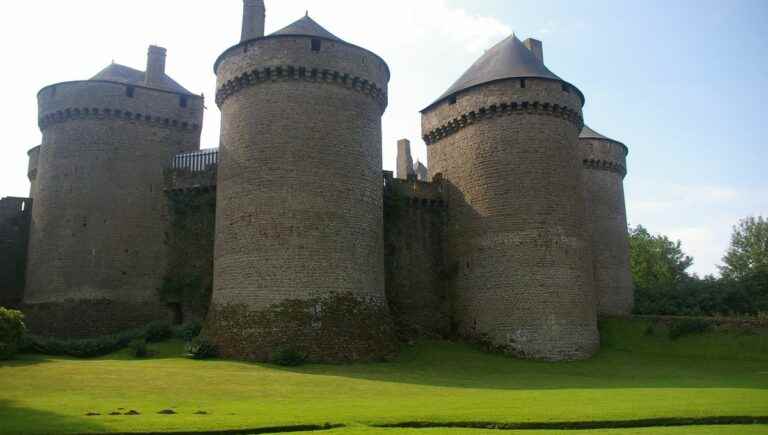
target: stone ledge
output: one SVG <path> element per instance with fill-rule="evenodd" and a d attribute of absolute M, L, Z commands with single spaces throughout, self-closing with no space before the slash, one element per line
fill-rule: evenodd
<path fill-rule="evenodd" d="M 526 102 L 517 102 L 493 104 L 464 114 L 427 133 L 423 138 L 427 145 L 430 145 L 461 130 L 466 127 L 487 119 L 491 119 L 498 116 L 508 116 L 516 114 L 547 116 L 551 116 L 564 119 L 581 129 L 583 125 L 583 118 L 578 111 L 562 106 L 555 104 L 524 101 Z"/>
<path fill-rule="evenodd" d="M 54 124 L 78 120 L 116 120 L 142 122 L 154 127 L 167 128 L 196 131 L 200 129 L 200 125 L 183 121 L 161 117 L 155 117 L 147 114 L 135 113 L 119 109 L 77 108 L 67 108 L 67 109 L 46 114 L 39 118 L 39 126 L 42 131 Z"/>
<path fill-rule="evenodd" d="M 375 84 L 365 79 L 337 71 L 292 65 L 290 66 L 281 66 L 267 67 L 253 70 L 228 81 L 218 89 L 216 96 L 216 103 L 219 107 L 230 97 L 246 88 L 260 84 L 279 80 L 286 81 L 303 81 L 319 83 L 335 84 L 371 97 L 379 103 L 383 111 L 388 106 L 387 93 Z"/>

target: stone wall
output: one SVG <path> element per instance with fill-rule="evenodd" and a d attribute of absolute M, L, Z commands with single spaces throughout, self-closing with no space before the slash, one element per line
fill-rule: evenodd
<path fill-rule="evenodd" d="M 193 171 L 185 169 L 169 169 L 165 171 L 166 191 L 170 220 L 170 225 L 167 231 L 166 240 L 168 251 L 168 261 L 161 291 L 163 301 L 174 306 L 177 323 L 204 319 L 209 309 L 213 280 L 213 258 L 216 205 L 216 166 L 212 165 L 201 171 Z"/>
<path fill-rule="evenodd" d="M 10 197 L 0 199 L 0 306 L 7 307 L 17 307 L 21 302 L 24 290 L 26 258 L 32 202 L 29 198 L 19 198 Z"/>
<path fill-rule="evenodd" d="M 445 179 L 449 212 L 448 232 L 449 256 L 457 272 L 451 286 L 456 298 L 456 320 L 462 335 L 489 340 L 494 344 L 524 357 L 555 360 L 591 357 L 599 345 L 597 327 L 590 241 L 587 234 L 581 177 L 582 165 L 577 152 L 577 139 L 583 124 L 581 113 L 582 101 L 578 92 L 558 81 L 527 78 L 524 88 L 520 80 L 498 81 L 458 93 L 456 101 L 447 100 L 423 112 L 423 133 L 427 144 L 431 172 Z"/>
<path fill-rule="evenodd" d="M 258 313 L 284 301 L 320 298 L 330 294 L 346 294 L 386 306 L 384 281 L 381 117 L 385 109 L 389 71 L 382 60 L 366 50 L 339 41 L 321 40 L 320 51 L 313 50 L 312 38 L 287 36 L 257 39 L 228 50 L 217 63 L 217 100 L 222 112 L 222 135 L 219 155 L 213 307 L 215 313 L 226 312 L 227 306 L 241 306 Z M 208 317 L 212 325 L 222 320 Z M 213 337 L 224 342 L 227 337 Z"/>
<path fill-rule="evenodd" d="M 593 254 L 595 283 L 598 305 L 598 314 L 604 316 L 631 316 L 634 304 L 634 290 L 630 267 L 630 255 L 623 181 L 627 172 L 626 165 L 627 150 L 624 145 L 614 141 L 599 139 L 579 139 L 580 156 L 583 166 L 584 193 L 587 205 Z"/>
<path fill-rule="evenodd" d="M 445 337 L 451 334 L 451 299 L 447 293 L 446 282 L 449 275 L 444 247 L 447 212 L 441 184 L 394 179 L 391 172 L 385 172 L 385 202 L 384 219 L 386 287 L 389 305 L 397 325 L 400 336 L 404 338 L 423 337 Z"/>
<path fill-rule="evenodd" d="M 158 297 L 167 260 L 164 240 L 168 219 L 167 203 L 163 190 L 163 169 L 173 156 L 181 152 L 199 149 L 203 102 L 201 97 L 111 82 L 88 81 L 63 83 L 45 88 L 39 93 L 39 122 L 43 137 L 37 168 L 36 206 L 33 210 L 25 304 L 34 305 L 106 300 L 127 307 L 144 307 L 144 312 L 157 314 L 164 310 Z M 128 320 L 140 317 L 120 308 L 109 315 L 124 315 Z M 94 313 L 94 320 L 105 317 Z M 90 314 L 72 312 L 77 316 Z"/>

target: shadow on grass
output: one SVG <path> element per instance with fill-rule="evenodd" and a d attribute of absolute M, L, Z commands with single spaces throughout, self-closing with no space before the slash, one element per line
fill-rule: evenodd
<path fill-rule="evenodd" d="M 28 435 L 62 433 L 101 433 L 108 431 L 105 427 L 85 416 L 79 417 L 62 415 L 51 412 L 22 407 L 12 402 L 5 400 L 0 400 L 0 434 L 23 434 Z"/>
<path fill-rule="evenodd" d="M 51 362 L 49 358 L 43 355 L 31 354 L 23 354 L 19 355 L 16 355 L 13 359 L 9 360 L 0 360 L 0 370 L 4 368 L 15 368 L 36 365 L 43 364 Z"/>
<path fill-rule="evenodd" d="M 406 347 L 396 361 L 388 363 L 347 365 L 348 366 L 312 365 L 296 368 L 285 368 L 269 365 L 273 369 L 311 375 L 346 377 L 378 381 L 447 387 L 507 390 L 522 389 L 548 390 L 557 389 L 682 388 L 735 388 L 768 389 L 768 369 L 763 361 L 736 361 L 694 358 L 672 357 L 606 348 L 590 360 L 554 363 L 522 360 L 502 355 L 488 354 L 464 344 L 444 342 L 425 342 L 416 346 Z"/>

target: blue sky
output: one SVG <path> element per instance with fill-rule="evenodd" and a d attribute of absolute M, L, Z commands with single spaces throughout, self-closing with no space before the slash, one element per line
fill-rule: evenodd
<path fill-rule="evenodd" d="M 761 0 L 689 1 L 419 0 L 357 0 L 267 0 L 267 31 L 276 30 L 301 17 L 308 8 L 311 16 L 343 39 L 378 52 L 391 66 L 390 106 L 384 118 L 384 168 L 393 169 L 396 139 L 410 137 L 417 158 L 426 159 L 426 151 L 420 139 L 419 110 L 448 88 L 479 55 L 514 30 L 521 38 L 534 37 L 543 40 L 545 60 L 551 70 L 581 89 L 586 96 L 585 119 L 595 129 L 630 146 L 627 200 L 630 222 L 683 241 L 684 249 L 696 258 L 693 270 L 700 274 L 713 273 L 728 244 L 731 226 L 747 215 L 768 215 L 768 182 L 761 172 L 768 157 L 765 144 L 768 133 L 765 102 L 768 95 L 768 2 Z M 143 69 L 147 45 L 158 44 L 168 48 L 168 73 L 189 89 L 210 96 L 216 92 L 212 66 L 216 56 L 239 39 L 241 1 L 134 0 L 126 10 L 116 1 L 73 0 L 41 0 L 14 4 L 13 17 L 0 28 L 0 46 L 7 59 L 1 81 L 4 157 L 0 161 L 0 196 L 26 196 L 26 151 L 41 141 L 36 124 L 36 92 L 47 84 L 90 77 L 112 61 Z M 203 136 L 204 147 L 217 146 L 219 113 L 209 97 Z"/>

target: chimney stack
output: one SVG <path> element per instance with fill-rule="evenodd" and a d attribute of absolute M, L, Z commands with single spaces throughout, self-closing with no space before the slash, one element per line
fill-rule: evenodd
<path fill-rule="evenodd" d="M 406 139 L 402 139 L 398 141 L 397 164 L 397 178 L 404 179 L 410 179 L 414 174 L 414 167 L 411 152 L 410 141 Z"/>
<path fill-rule="evenodd" d="M 527 38 L 523 43 L 533 54 L 533 55 L 543 63 L 544 62 L 543 55 L 543 49 L 542 42 L 538 40 L 531 38 Z"/>
<path fill-rule="evenodd" d="M 256 38 L 263 37 L 265 33 L 265 6 L 263 0 L 244 0 L 244 7 L 241 42 Z"/>
<path fill-rule="evenodd" d="M 157 87 L 162 85 L 165 74 L 166 58 L 166 49 L 158 46 L 151 45 L 149 48 L 145 80 L 145 86 Z"/>

